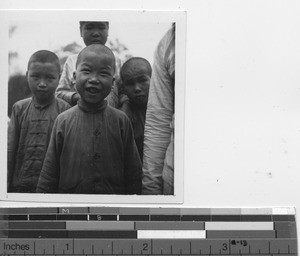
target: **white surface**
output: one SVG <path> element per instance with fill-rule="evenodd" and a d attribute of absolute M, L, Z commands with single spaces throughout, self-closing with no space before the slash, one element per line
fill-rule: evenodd
<path fill-rule="evenodd" d="M 172 230 L 165 230 L 161 231 L 153 230 L 155 231 L 143 230 L 138 230 L 137 233 L 137 238 L 140 239 L 199 239 L 206 238 L 206 233 L 204 230 L 198 231 L 192 231 Z"/>
<path fill-rule="evenodd" d="M 273 222 L 233 222 L 227 221 L 229 222 L 205 222 L 205 230 L 274 230 L 274 226 Z"/>
<path fill-rule="evenodd" d="M 196 1 L 162 1 L 158 0 L 146 1 L 46 1 L 2 1 L 0 7 L 17 8 L 52 8 L 157 9 L 186 9 L 188 13 L 187 32 L 185 131 L 184 206 L 213 207 L 279 207 L 284 206 L 297 207 L 299 223 L 300 195 L 300 79 L 300 2 L 295 0 L 258 0 L 212 1 L 208 0 Z M 6 201 L 1 205 L 8 205 Z"/>

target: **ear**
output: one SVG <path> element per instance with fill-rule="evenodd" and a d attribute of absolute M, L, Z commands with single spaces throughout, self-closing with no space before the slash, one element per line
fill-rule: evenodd
<path fill-rule="evenodd" d="M 26 79 L 28 82 L 28 71 L 26 71 Z"/>
<path fill-rule="evenodd" d="M 76 72 L 74 70 L 73 74 L 73 78 L 76 82 Z"/>

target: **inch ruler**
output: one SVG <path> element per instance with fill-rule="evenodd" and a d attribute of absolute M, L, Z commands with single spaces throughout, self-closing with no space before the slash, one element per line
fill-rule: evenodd
<path fill-rule="evenodd" d="M 71 208 L 0 208 L 0 255 L 90 255 L 219 255 L 252 255 L 263 256 L 268 255 L 285 256 L 297 256 L 297 237 L 295 217 L 295 212 L 294 208 L 223 209 L 171 208 L 81 207 L 73 207 Z"/>

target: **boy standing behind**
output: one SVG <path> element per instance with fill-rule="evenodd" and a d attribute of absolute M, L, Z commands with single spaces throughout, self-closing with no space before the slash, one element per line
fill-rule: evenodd
<path fill-rule="evenodd" d="M 130 122 L 124 113 L 107 105 L 106 97 L 109 93 L 114 80 L 115 64 L 115 59 L 111 50 L 105 46 L 98 44 L 94 44 L 85 48 L 79 53 L 76 65 L 76 88 L 81 98 L 76 106 L 58 116 L 54 125 L 50 143 L 37 187 L 37 192 L 46 193 L 51 193 L 104 194 L 140 194 L 142 181 L 142 166 L 134 140 L 133 133 Z"/>
<path fill-rule="evenodd" d="M 34 97 L 19 101 L 14 104 L 8 130 L 8 177 L 7 184 L 8 192 L 21 192 L 28 193 L 35 192 L 39 176 L 49 141 L 54 121 L 58 115 L 70 107 L 65 101 L 55 98 L 55 89 L 57 88 L 60 75 L 60 66 L 58 58 L 53 52 L 42 50 L 33 54 L 29 60 L 28 65 L 28 69 L 26 75 L 29 86 Z"/>
<path fill-rule="evenodd" d="M 76 90 L 75 81 L 72 74 L 76 71 L 76 63 L 78 54 L 74 54 L 68 57 L 64 65 L 61 77 L 56 92 L 57 97 L 61 98 L 68 102 L 72 106 L 76 105 L 78 100 L 80 99 L 80 96 Z M 95 21 L 80 21 L 80 34 L 86 46 L 93 44 L 99 44 L 104 45 L 107 41 L 109 29 L 109 22 Z M 110 105 L 114 107 L 118 105 L 118 94 L 116 86 L 113 86 L 112 90 L 107 99 Z"/>
<path fill-rule="evenodd" d="M 126 61 L 121 68 L 120 73 L 122 84 L 124 90 L 124 94 L 128 95 L 129 100 L 129 104 L 123 104 L 120 110 L 126 113 L 130 120 L 133 127 L 135 141 L 138 149 L 141 160 L 143 160 L 144 129 L 149 91 L 150 81 L 152 71 L 150 63 L 146 59 L 139 57 L 133 57 Z"/>

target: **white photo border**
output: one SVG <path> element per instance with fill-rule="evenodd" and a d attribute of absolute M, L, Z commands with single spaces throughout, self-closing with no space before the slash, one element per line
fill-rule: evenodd
<path fill-rule="evenodd" d="M 0 200 L 11 201 L 34 202 L 82 203 L 119 204 L 135 203 L 144 204 L 158 204 L 183 203 L 184 195 L 184 120 L 185 105 L 186 41 L 186 11 L 182 10 L 170 10 L 166 11 L 148 10 L 0 10 L 0 41 L 1 45 L 0 54 L 0 66 L 1 74 L 0 78 L 1 86 L 0 91 L 3 96 L 0 105 L 1 108 L 0 115 L 2 121 L 0 127 L 1 131 L 0 136 L 1 167 L 0 171 L 2 178 L 0 181 Z M 175 60 L 175 134 L 174 164 L 175 166 L 174 179 L 174 195 L 169 196 L 159 195 L 106 195 L 52 194 L 7 193 L 7 125 L 8 119 L 7 115 L 8 95 L 8 53 L 9 37 L 8 33 L 9 29 L 10 21 L 17 17 L 14 15 L 20 15 L 27 20 L 37 20 L 42 19 L 47 15 L 60 15 L 76 17 L 79 20 L 90 20 L 125 21 L 152 22 L 175 22 L 176 31 L 175 42 L 176 55 Z"/>

